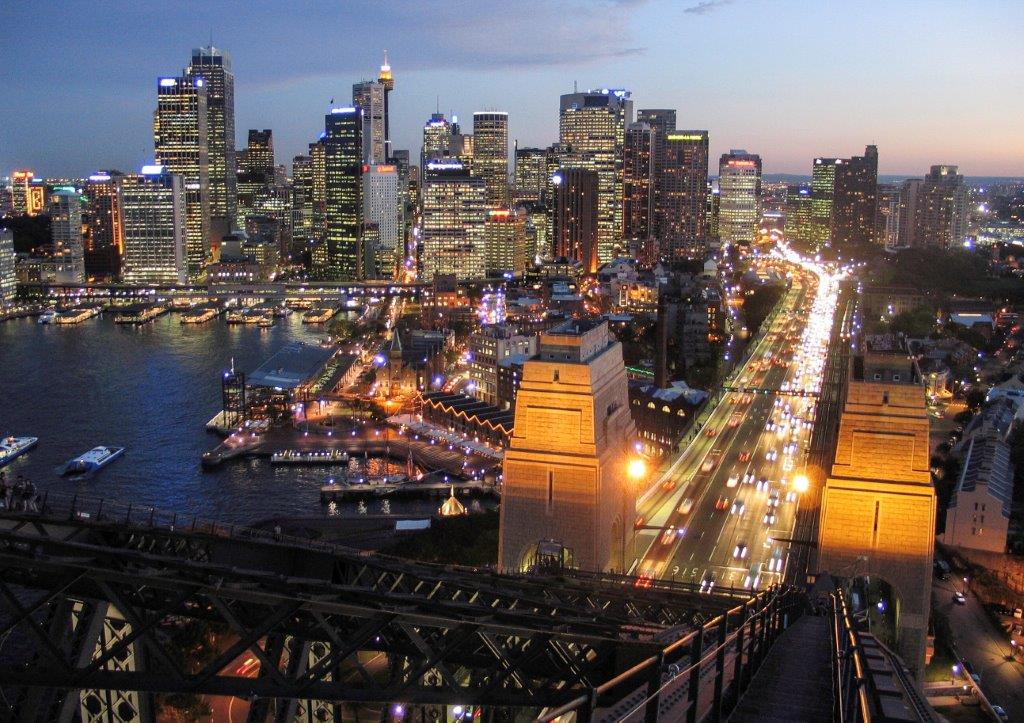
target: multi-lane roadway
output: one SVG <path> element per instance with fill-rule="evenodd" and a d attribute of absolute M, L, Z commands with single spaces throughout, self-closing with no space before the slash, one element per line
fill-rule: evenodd
<path fill-rule="evenodd" d="M 698 583 L 709 590 L 716 586 L 763 587 L 781 579 L 787 566 L 798 507 L 808 487 L 804 466 L 813 430 L 816 401 L 833 326 L 839 277 L 812 265 L 787 264 L 793 280 L 773 318 L 745 361 L 729 381 L 724 394 L 711 411 L 700 432 L 639 501 L 635 533 L 636 575 Z"/>

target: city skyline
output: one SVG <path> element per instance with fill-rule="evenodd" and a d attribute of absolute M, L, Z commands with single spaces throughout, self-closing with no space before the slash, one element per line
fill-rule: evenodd
<path fill-rule="evenodd" d="M 965 176 L 1012 176 L 1024 173 L 1024 143 L 1013 126 L 1024 110 L 1024 100 L 1003 91 L 1013 87 L 1015 16 L 1024 16 L 1022 9 L 1000 1 L 967 6 L 946 3 L 896 8 L 870 2 L 856 7 L 805 8 L 794 3 L 712 2 L 676 4 L 627 0 L 594 4 L 529 2 L 495 24 L 496 3 L 447 3 L 427 10 L 403 1 L 384 11 L 362 1 L 339 7 L 323 2 L 274 16 L 272 36 L 266 35 L 268 5 L 232 3 L 197 9 L 170 2 L 156 9 L 116 1 L 97 6 L 71 2 L 60 27 L 40 22 L 28 6 L 0 9 L 0 62 L 19 71 L 8 85 L 8 97 L 19 104 L 0 131 L 0 174 L 25 166 L 42 176 L 85 176 L 101 167 L 132 171 L 153 160 L 151 128 L 153 80 L 182 66 L 189 50 L 212 42 L 232 55 L 236 82 L 236 138 L 250 128 L 273 128 L 278 163 L 290 163 L 319 134 L 330 97 L 345 105 L 352 84 L 375 76 L 387 47 L 397 86 L 391 100 L 394 146 L 418 154 L 423 124 L 436 109 L 468 119 L 474 111 L 508 111 L 510 146 L 546 146 L 558 138 L 558 98 L 573 88 L 626 87 L 636 108 L 679 108 L 679 127 L 708 129 L 712 158 L 737 147 L 763 156 L 765 173 L 809 174 L 814 156 L 849 156 L 870 143 L 879 145 L 879 173 L 923 176 L 932 164 L 957 164 Z M 873 19 L 870 37 L 837 34 L 866 17 Z M 999 97 L 999 111 L 977 117 L 975 107 L 990 106 Z M 947 47 L 957 47 L 957 63 L 950 60 Z M 278 46 L 268 53 L 268 37 Z"/>

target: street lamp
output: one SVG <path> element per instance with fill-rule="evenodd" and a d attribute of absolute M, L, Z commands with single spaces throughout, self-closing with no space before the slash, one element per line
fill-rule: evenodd
<path fill-rule="evenodd" d="M 805 493 L 809 488 L 810 481 L 807 475 L 802 473 L 794 476 L 792 482 L 794 490 L 799 493 Z"/>

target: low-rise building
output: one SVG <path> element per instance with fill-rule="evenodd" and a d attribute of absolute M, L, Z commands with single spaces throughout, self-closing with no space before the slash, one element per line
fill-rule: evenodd
<path fill-rule="evenodd" d="M 496 324 L 484 326 L 470 337 L 469 348 L 471 353 L 469 374 L 474 384 L 473 393 L 479 399 L 491 405 L 498 405 L 498 367 L 501 360 L 517 355 L 534 356 L 537 351 L 537 335 L 521 335 L 513 328 L 507 325 Z"/>
<path fill-rule="evenodd" d="M 420 394 L 423 420 L 432 424 L 443 427 L 478 442 L 482 441 L 500 447 L 506 447 L 512 434 L 514 425 L 514 412 L 500 409 L 470 396 L 462 394 L 452 394 L 438 391 Z"/>
<path fill-rule="evenodd" d="M 630 381 L 629 388 L 630 412 L 645 454 L 658 456 L 672 452 L 693 422 L 694 414 L 708 395 L 705 391 L 692 388 L 682 381 L 673 382 L 668 388 L 658 388 L 655 384 L 645 381 Z"/>
<path fill-rule="evenodd" d="M 531 357 L 525 354 L 516 354 L 502 359 L 498 362 L 497 377 L 497 399 L 499 408 L 514 410 L 517 393 L 522 379 L 524 363 Z"/>

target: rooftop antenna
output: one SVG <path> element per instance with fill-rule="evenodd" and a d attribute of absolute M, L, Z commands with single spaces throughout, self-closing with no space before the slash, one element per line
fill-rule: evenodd
<path fill-rule="evenodd" d="M 574 93 L 577 93 L 578 91 L 577 82 L 578 81 L 574 80 Z"/>
<path fill-rule="evenodd" d="M 231 368 L 231 374 L 235 374 L 235 366 L 234 359 L 235 358 L 231 357 L 231 365 L 230 370 Z"/>
<path fill-rule="evenodd" d="M 439 108 L 439 94 L 437 94 L 435 100 L 435 114 L 439 114 L 440 113 Z"/>
<path fill-rule="evenodd" d="M 213 47 L 213 33 L 212 28 L 211 26 L 210 32 L 209 39 L 210 37 L 209 45 L 212 51 Z"/>

